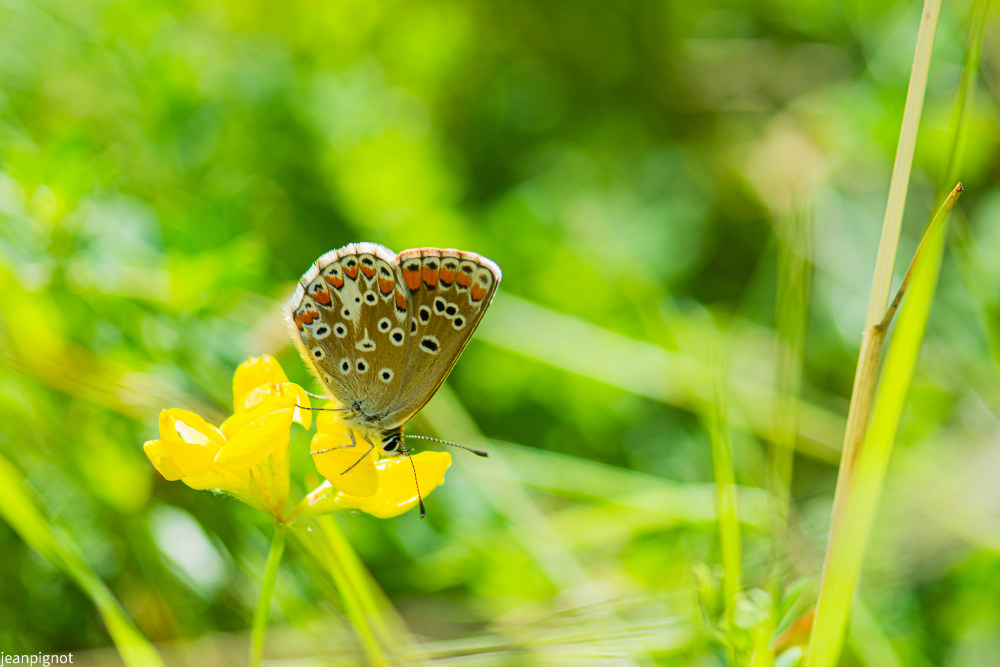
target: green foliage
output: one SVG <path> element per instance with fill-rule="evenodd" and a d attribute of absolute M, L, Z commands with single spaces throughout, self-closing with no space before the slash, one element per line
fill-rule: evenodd
<path fill-rule="evenodd" d="M 386 2 L 291 3 L 9 0 L 0 6 L 0 455 L 8 482 L 0 487 L 0 648 L 7 653 L 82 651 L 100 662 L 112 648 L 148 656 L 143 634 L 169 665 L 248 653 L 264 573 L 275 587 L 264 656 L 341 662 L 450 658 L 490 665 L 625 655 L 643 663 L 722 665 L 730 645 L 752 664 L 790 665 L 801 659 L 817 594 L 851 389 L 920 14 L 920 3 Z M 477 250 L 504 268 L 500 294 L 445 387 L 409 429 L 490 450 L 489 461 L 457 452 L 446 484 L 427 499 L 428 518 L 349 515 L 291 534 L 278 570 L 266 564 L 274 527 L 249 506 L 161 479 L 141 453 L 163 407 L 182 407 L 217 423 L 230 411 L 232 370 L 249 355 L 276 354 L 293 381 L 318 391 L 289 342 L 280 308 L 299 276 L 322 252 L 362 239 L 401 249 L 429 245 Z M 970 23 L 995 33 L 996 16 L 964 2 L 943 7 L 915 154 L 894 285 L 898 284 L 938 197 L 961 179 L 967 190 L 951 217 L 960 242 L 944 258 L 922 348 L 877 509 L 845 647 L 844 664 L 981 665 L 1000 652 L 997 462 L 1000 274 L 990 259 L 1000 253 L 997 101 L 961 72 Z M 293 481 L 315 474 L 306 433 L 292 438 Z M 723 526 L 740 544 L 721 549 L 714 482 L 722 474 L 728 501 Z M 728 385 L 716 392 L 712 355 L 725 357 Z M 985 40 L 981 69 L 990 72 L 996 55 Z M 953 151 L 958 117 L 967 143 Z M 718 569 L 736 553 L 741 572 Z"/>

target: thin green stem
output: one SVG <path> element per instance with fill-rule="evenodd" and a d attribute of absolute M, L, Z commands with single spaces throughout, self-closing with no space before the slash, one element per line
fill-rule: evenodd
<path fill-rule="evenodd" d="M 768 494 L 771 505 L 770 512 L 772 535 L 773 593 L 778 593 L 777 586 L 781 580 L 780 572 L 786 562 L 787 546 L 787 521 L 795 447 L 799 426 L 798 397 L 800 390 L 805 338 L 808 320 L 811 282 L 811 221 L 806 213 L 793 213 L 779 219 L 777 238 L 779 270 L 775 318 L 777 353 L 775 372 L 774 428 L 768 452 Z"/>
<path fill-rule="evenodd" d="M 713 360 L 712 371 L 715 381 L 715 399 L 710 409 L 710 436 L 719 528 L 721 557 L 723 574 L 722 585 L 724 608 L 724 624 L 727 637 L 727 649 L 730 666 L 736 666 L 736 648 L 733 641 L 737 630 L 735 620 L 737 599 L 742 583 L 741 560 L 741 541 L 731 436 L 726 418 L 727 408 L 726 395 L 724 387 L 725 378 L 723 361 Z"/>
<path fill-rule="evenodd" d="M 929 68 L 940 8 L 942 0 L 925 0 L 922 12 L 905 104 L 899 140 L 893 168 L 866 322 L 866 331 L 882 319 L 888 303 L 895 260 L 918 131 L 929 72 Z"/>
<path fill-rule="evenodd" d="M 254 613 L 252 628 L 252 637 L 249 663 L 250 667 L 258 667 L 262 660 L 264 642 L 268 627 L 271 601 L 282 556 L 284 551 L 287 528 L 282 524 L 276 523 L 266 565 L 257 606 Z"/>

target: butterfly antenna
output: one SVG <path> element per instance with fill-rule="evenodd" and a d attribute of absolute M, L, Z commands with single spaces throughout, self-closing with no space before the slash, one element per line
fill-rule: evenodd
<path fill-rule="evenodd" d="M 409 451 L 406 447 L 404 442 L 400 439 L 400 444 L 404 454 L 409 461 L 413 470 L 415 485 L 417 493 L 420 513 L 420 517 L 421 519 L 425 518 L 426 514 L 425 508 L 419 486 L 415 465 Z"/>
<path fill-rule="evenodd" d="M 489 453 L 485 451 L 476 449 L 471 447 L 441 439 L 427 436 L 408 434 L 407 433 L 406 438 L 414 438 L 428 440 L 438 442 L 469 451 L 481 457 L 489 457 Z"/>

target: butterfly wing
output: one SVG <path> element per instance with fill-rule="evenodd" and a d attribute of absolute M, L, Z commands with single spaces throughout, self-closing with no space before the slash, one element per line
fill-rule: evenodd
<path fill-rule="evenodd" d="M 398 258 L 391 250 L 375 243 L 358 243 L 325 253 L 303 276 L 286 309 L 292 337 L 315 374 L 332 396 L 348 407 L 355 407 L 368 416 L 385 413 L 402 386 L 407 339 L 409 290 L 397 276 Z"/>
<path fill-rule="evenodd" d="M 409 296 L 407 307 L 407 336 L 399 390 L 382 420 L 383 427 L 389 429 L 404 425 L 428 402 L 448 375 L 478 326 L 495 293 L 502 276 L 500 269 L 494 262 L 475 253 L 433 248 L 419 248 L 405 251 L 398 256 L 397 281 L 407 288 Z"/>

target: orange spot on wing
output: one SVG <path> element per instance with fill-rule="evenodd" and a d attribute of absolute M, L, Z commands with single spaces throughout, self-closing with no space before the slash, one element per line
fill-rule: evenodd
<path fill-rule="evenodd" d="M 375 273 L 375 268 L 367 266 L 363 264 L 359 266 L 361 271 L 367 278 L 371 279 Z"/>
<path fill-rule="evenodd" d="M 313 293 L 313 298 L 319 303 L 327 306 L 331 304 L 331 299 L 330 295 L 328 291 L 324 289 L 316 289 Z"/>
<path fill-rule="evenodd" d="M 387 279 L 380 277 L 379 280 L 379 288 L 380 292 L 384 295 L 388 295 L 393 291 L 395 284 L 394 280 Z"/>
<path fill-rule="evenodd" d="M 403 311 L 407 311 L 407 303 L 405 295 L 400 291 L 395 291 L 395 300 L 397 309 Z"/>
<path fill-rule="evenodd" d="M 348 277 L 352 279 L 356 279 L 359 271 L 359 266 L 355 265 L 354 267 L 349 268 L 345 266 L 344 268 L 344 272 Z"/>
<path fill-rule="evenodd" d="M 418 270 L 410 270 L 404 269 L 403 272 L 404 281 L 410 290 L 415 290 L 419 288 L 420 284 L 420 274 Z"/>
<path fill-rule="evenodd" d="M 334 288 L 339 289 L 343 286 L 344 282 L 343 277 L 330 275 L 324 275 L 325 281 L 334 287 Z"/>
<path fill-rule="evenodd" d="M 457 279 L 458 284 L 462 287 L 469 287 L 472 281 L 472 275 L 464 272 L 459 272 Z"/>
<path fill-rule="evenodd" d="M 300 316 L 302 322 L 307 325 L 311 325 L 315 319 L 319 318 L 319 313 L 315 311 L 309 310 Z"/>
<path fill-rule="evenodd" d="M 304 327 L 301 318 L 298 314 L 296 314 L 293 319 L 296 326 L 300 331 L 304 331 Z"/>
<path fill-rule="evenodd" d="M 430 287 L 433 287 L 437 285 L 439 275 L 439 271 L 424 266 L 422 273 L 423 281 L 426 284 Z"/>
<path fill-rule="evenodd" d="M 457 271 L 453 270 L 449 270 L 443 267 L 440 269 L 439 278 L 444 285 L 449 286 L 454 282 L 456 277 Z"/>
<path fill-rule="evenodd" d="M 477 283 L 472 286 L 470 292 L 471 299 L 474 301 L 479 301 L 483 299 L 486 294 L 486 289 L 481 286 Z"/>

